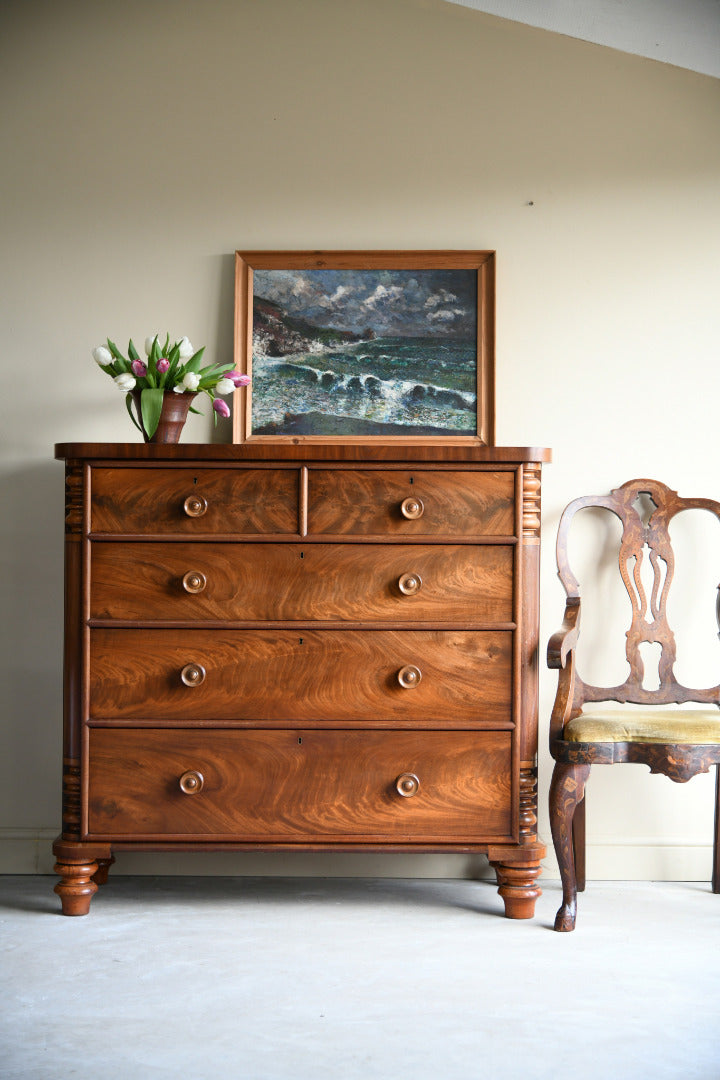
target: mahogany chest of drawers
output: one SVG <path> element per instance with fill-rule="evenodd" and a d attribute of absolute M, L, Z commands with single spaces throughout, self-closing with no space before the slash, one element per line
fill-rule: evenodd
<path fill-rule="evenodd" d="M 66 570 L 63 813 L 62 833 L 54 845 L 63 913 L 86 914 L 97 886 L 105 881 L 116 850 L 351 850 L 486 853 L 494 866 L 508 917 L 532 917 L 543 849 L 536 832 L 537 668 L 540 471 L 548 451 L 452 446 L 247 444 L 237 446 L 61 445 L 55 453 L 66 462 Z"/>

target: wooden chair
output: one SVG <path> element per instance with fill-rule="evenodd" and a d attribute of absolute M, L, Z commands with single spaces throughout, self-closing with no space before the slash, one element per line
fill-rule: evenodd
<path fill-rule="evenodd" d="M 674 676 L 675 640 L 666 618 L 667 599 L 674 572 L 674 558 L 667 527 L 677 513 L 690 509 L 710 510 L 720 521 L 720 503 L 706 499 L 683 499 L 661 483 L 643 479 L 630 481 L 604 497 L 581 497 L 568 505 L 560 520 L 557 544 L 558 573 L 567 595 L 564 624 L 548 643 L 548 666 L 559 670 L 558 688 L 550 725 L 550 750 L 555 761 L 550 792 L 550 811 L 552 835 L 562 877 L 563 899 L 555 921 L 555 931 L 571 931 L 575 927 L 577 892 L 585 886 L 585 785 L 592 765 L 622 762 L 642 763 L 680 783 L 718 764 L 713 855 L 712 892 L 720 893 L 720 684 L 706 689 L 691 689 L 679 684 Z M 578 584 L 569 566 L 567 548 L 569 528 L 576 512 L 587 507 L 604 508 L 619 517 L 623 530 L 618 567 L 632 606 L 632 623 L 627 633 L 626 656 L 631 670 L 624 684 L 601 688 L 584 682 L 576 670 L 576 645 L 579 633 L 581 603 Z M 647 642 L 661 645 L 658 689 L 646 689 L 640 646 Z M 652 568 L 651 596 L 647 597 L 639 571 L 646 556 Z M 632 708 L 608 707 L 584 711 L 587 703 L 628 703 Z M 674 707 L 686 702 L 696 703 L 704 708 L 683 709 Z M 644 512 L 647 495 L 652 500 L 650 513 Z M 716 611 L 720 626 L 720 585 Z"/>

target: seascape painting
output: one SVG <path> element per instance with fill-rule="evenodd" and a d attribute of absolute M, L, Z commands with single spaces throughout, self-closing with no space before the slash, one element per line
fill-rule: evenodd
<path fill-rule="evenodd" d="M 474 436 L 478 435 L 478 269 L 255 269 L 252 281 L 252 435 L 275 436 Z"/>

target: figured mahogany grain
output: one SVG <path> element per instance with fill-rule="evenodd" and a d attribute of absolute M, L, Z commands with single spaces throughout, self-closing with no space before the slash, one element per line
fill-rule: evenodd
<path fill-rule="evenodd" d="M 435 630 L 236 630 L 117 629 L 95 628 L 90 634 L 90 716 L 97 719 L 193 720 L 388 721 L 422 724 L 508 724 L 511 714 L 512 633 Z M 185 664 L 201 665 L 207 674 L 201 684 L 187 687 L 179 676 Z M 398 672 L 407 665 L 416 665 L 422 673 L 420 684 L 407 690 L 398 683 Z"/>
<path fill-rule="evenodd" d="M 428 732 L 304 730 L 184 731 L 181 743 L 173 731 L 101 728 L 90 732 L 89 828 L 91 836 L 138 837 L 200 836 L 249 841 L 317 840 L 338 841 L 482 841 L 508 837 L 511 827 L 511 737 L 509 732 Z M 189 769 L 203 774 L 202 790 L 190 796 L 180 791 L 179 778 Z M 397 793 L 397 778 L 408 771 L 420 780 L 417 794 L 407 799 Z"/>
<path fill-rule="evenodd" d="M 467 471 L 447 472 L 412 469 L 395 471 L 335 470 L 309 469 L 308 532 L 340 536 L 399 535 L 415 536 L 450 535 L 458 536 L 489 535 L 512 536 L 515 532 L 514 474 L 509 471 Z M 413 521 L 402 516 L 401 505 L 408 498 L 421 500 L 424 508 L 422 516 Z"/>
<path fill-rule="evenodd" d="M 136 621 L 319 621 L 452 622 L 462 624 L 512 622 L 513 548 L 505 546 L 332 545 L 318 544 L 189 544 L 138 543 L 122 546 L 105 542 L 92 544 L 90 618 Z M 186 573 L 202 573 L 206 582 L 199 593 L 188 592 L 182 583 Z M 399 584 L 404 574 L 415 574 L 422 582 L 416 594 L 404 595 Z"/>
<path fill-rule="evenodd" d="M 109 468 L 95 467 L 91 474 L 91 533 L 220 535 L 237 534 L 296 534 L 298 530 L 298 512 L 299 475 L 297 468 L 232 470 L 197 468 L 177 469 Z M 202 497 L 207 503 L 207 511 L 199 517 L 188 516 L 183 507 L 187 497 Z"/>

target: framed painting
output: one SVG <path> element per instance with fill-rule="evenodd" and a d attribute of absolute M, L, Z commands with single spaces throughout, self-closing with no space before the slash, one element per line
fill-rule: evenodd
<path fill-rule="evenodd" d="M 234 441 L 304 442 L 309 441 L 359 443 L 370 441 L 476 443 L 494 446 L 494 251 L 272 251 L 236 252 L 235 338 L 236 368 L 251 377 L 250 386 L 237 391 L 234 414 Z"/>

